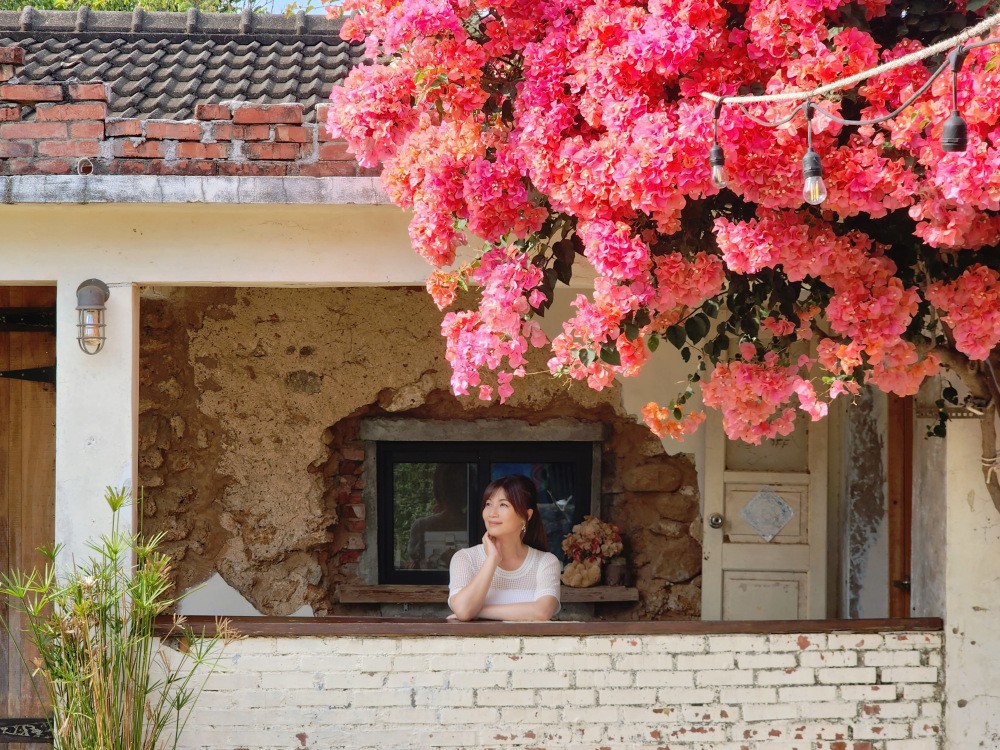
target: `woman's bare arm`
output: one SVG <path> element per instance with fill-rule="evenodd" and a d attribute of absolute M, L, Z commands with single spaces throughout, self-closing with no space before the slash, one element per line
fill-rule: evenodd
<path fill-rule="evenodd" d="M 558 600 L 552 596 L 543 596 L 537 600 L 532 602 L 483 606 L 478 613 L 478 618 L 492 620 L 545 621 L 552 619 L 559 606 Z"/>
<path fill-rule="evenodd" d="M 458 620 L 467 621 L 482 617 L 486 597 L 489 591 L 495 572 L 500 560 L 499 552 L 487 533 L 483 538 L 483 543 L 486 554 L 486 560 L 470 582 L 452 596 L 448 603 Z"/>

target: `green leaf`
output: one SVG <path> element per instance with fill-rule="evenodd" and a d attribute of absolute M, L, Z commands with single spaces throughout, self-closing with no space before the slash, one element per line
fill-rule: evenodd
<path fill-rule="evenodd" d="M 583 348 L 578 351 L 578 356 L 580 360 L 585 366 L 589 366 L 595 361 L 596 357 L 595 353 L 589 349 Z"/>
<path fill-rule="evenodd" d="M 942 390 L 942 398 L 952 404 L 958 404 L 958 391 L 953 387 L 949 386 Z"/>
<path fill-rule="evenodd" d="M 704 313 L 698 313 L 689 317 L 685 323 L 684 327 L 688 337 L 692 343 L 696 343 L 700 341 L 707 335 L 710 330 L 711 326 L 709 319 Z"/>
<path fill-rule="evenodd" d="M 672 412 L 673 418 L 677 420 L 681 420 L 683 416 L 683 413 L 681 409 L 675 406 Z"/>
<path fill-rule="evenodd" d="M 660 342 L 660 337 L 655 333 L 653 333 L 648 336 L 647 341 L 647 347 L 651 353 L 656 351 L 658 347 Z"/>
<path fill-rule="evenodd" d="M 689 362 L 691 357 L 691 351 L 689 347 L 684 347 L 679 351 L 684 362 Z"/>
<path fill-rule="evenodd" d="M 613 366 L 620 366 L 621 362 L 620 354 L 616 348 L 612 346 L 603 346 L 600 355 L 602 361 Z"/>
<path fill-rule="evenodd" d="M 684 327 L 677 325 L 672 325 L 666 330 L 665 335 L 668 341 L 678 349 L 682 348 L 687 340 L 687 333 Z"/>
<path fill-rule="evenodd" d="M 630 341 L 635 341 L 639 336 L 639 327 L 634 323 L 626 323 L 624 326 L 624 331 L 626 338 Z"/>
<path fill-rule="evenodd" d="M 718 314 L 720 307 L 719 303 L 714 299 L 710 299 L 703 302 L 702 308 L 707 315 L 714 317 Z"/>

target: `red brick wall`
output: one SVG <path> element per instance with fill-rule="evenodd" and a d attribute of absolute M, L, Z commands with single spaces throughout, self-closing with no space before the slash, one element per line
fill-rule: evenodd
<path fill-rule="evenodd" d="M 325 127 L 327 106 L 318 107 L 315 122 L 304 122 L 302 104 L 257 104 L 246 102 L 197 105 L 193 121 L 153 120 L 108 117 L 110 87 L 104 82 L 61 83 L 55 82 L 8 83 L 23 62 L 24 51 L 17 47 L 0 47 L 0 152 L 0 174 L 76 174 L 80 171 L 97 174 L 232 176 L 349 176 L 375 174 L 379 171 L 361 168 L 347 152 L 344 143 L 330 138 Z"/>

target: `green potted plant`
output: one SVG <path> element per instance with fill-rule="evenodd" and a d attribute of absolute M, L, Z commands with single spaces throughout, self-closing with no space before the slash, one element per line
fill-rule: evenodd
<path fill-rule="evenodd" d="M 48 561 L 44 569 L 0 575 L 0 593 L 8 597 L 11 607 L 24 614 L 24 632 L 39 654 L 28 665 L 52 708 L 54 750 L 159 750 L 174 748 L 209 675 L 218 666 L 224 644 L 235 637 L 227 621 L 217 621 L 214 634 L 194 634 L 177 615 L 165 625 L 156 619 L 172 610 L 181 597 L 172 595 L 171 559 L 158 551 L 163 535 L 146 536 L 121 529 L 120 512 L 128 505 L 129 493 L 124 489 L 107 488 L 106 497 L 114 515 L 110 533 L 88 544 L 92 554 L 88 561 L 57 565 L 60 547 L 42 550 Z"/>

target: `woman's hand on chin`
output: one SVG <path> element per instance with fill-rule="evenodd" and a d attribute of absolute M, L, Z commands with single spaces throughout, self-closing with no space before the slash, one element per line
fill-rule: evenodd
<path fill-rule="evenodd" d="M 482 541 L 487 560 L 492 560 L 499 563 L 502 557 L 500 547 L 494 538 L 487 531 L 484 535 Z"/>

